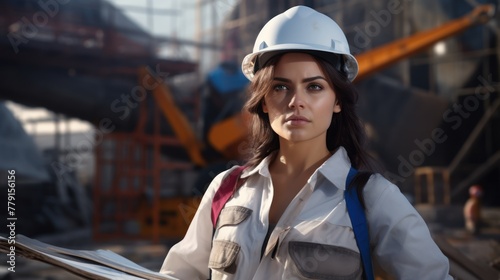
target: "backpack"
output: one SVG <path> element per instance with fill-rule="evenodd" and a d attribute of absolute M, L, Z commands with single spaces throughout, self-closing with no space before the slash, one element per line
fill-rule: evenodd
<path fill-rule="evenodd" d="M 348 214 L 351 220 L 352 225 L 357 245 L 359 249 L 364 271 L 364 278 L 368 280 L 373 280 L 374 276 L 370 254 L 369 241 L 369 235 L 365 213 L 364 204 L 361 194 L 363 186 L 365 185 L 371 175 L 371 172 L 358 172 L 355 168 L 351 167 L 346 179 L 346 190 L 344 193 Z M 240 180 L 240 176 L 246 166 L 238 166 L 229 172 L 229 174 L 224 178 L 214 196 L 211 209 L 211 217 L 213 225 L 214 233 L 216 228 L 217 221 L 221 211 L 226 203 L 232 196 L 237 189 L 243 184 L 244 180 Z"/>

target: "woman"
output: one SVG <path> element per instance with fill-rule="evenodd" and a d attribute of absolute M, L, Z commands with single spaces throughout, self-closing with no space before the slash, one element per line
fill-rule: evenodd
<path fill-rule="evenodd" d="M 367 156 L 362 147 L 363 129 L 355 113 L 356 92 L 351 83 L 357 73 L 357 62 L 351 54 L 345 36 L 336 23 L 326 16 L 304 6 L 296 6 L 270 20 L 263 28 L 257 38 L 253 52 L 245 57 L 242 67 L 244 73 L 252 82 L 246 108 L 253 116 L 251 132 L 252 152 L 241 177 L 244 182 L 225 205 L 219 216 L 217 227 L 213 230 L 210 216 L 212 200 L 223 179 L 230 171 L 219 174 L 211 183 L 183 240 L 171 248 L 160 272 L 181 279 L 301 279 L 362 279 L 363 269 L 350 218 L 347 214 L 344 196 L 347 174 L 352 166 L 359 169 L 368 169 Z M 377 173 L 370 178 L 363 190 L 366 217 L 368 222 L 372 258 L 388 273 L 399 279 L 452 279 L 448 274 L 448 262 L 433 241 L 423 220 L 396 187 Z"/>

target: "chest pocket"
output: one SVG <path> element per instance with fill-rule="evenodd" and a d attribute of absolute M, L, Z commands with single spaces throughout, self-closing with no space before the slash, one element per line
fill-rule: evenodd
<path fill-rule="evenodd" d="M 234 242 L 226 240 L 222 237 L 222 240 L 213 240 L 209 260 L 209 267 L 214 272 L 212 275 L 212 279 L 217 279 L 216 275 L 223 274 L 235 274 L 237 267 L 237 257 L 240 250 L 240 245 Z M 223 208 L 219 216 L 217 224 L 217 231 L 227 226 L 236 226 L 246 220 L 251 214 L 253 210 L 240 206 L 232 206 Z"/>
<path fill-rule="evenodd" d="M 229 207 L 225 207 L 225 208 L 221 210 L 218 220 L 217 225 L 217 229 L 218 229 L 224 226 L 234 225 L 238 225 L 239 224 L 245 220 L 251 215 L 252 211 L 251 209 L 240 206 L 231 206 Z"/>
<path fill-rule="evenodd" d="M 233 274 L 236 272 L 236 259 L 238 254 L 240 250 L 240 246 L 236 243 L 228 241 L 218 240 L 214 240 L 212 249 L 210 254 L 208 267 L 213 270 L 226 273 Z"/>
<path fill-rule="evenodd" d="M 347 248 L 330 245 L 306 242 L 290 241 L 288 245 L 289 254 L 297 270 L 297 273 L 304 279 L 328 279 L 337 280 L 362 279 L 362 270 L 360 254 Z"/>

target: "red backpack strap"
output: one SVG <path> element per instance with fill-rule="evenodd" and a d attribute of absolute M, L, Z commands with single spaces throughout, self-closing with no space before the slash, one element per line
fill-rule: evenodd
<path fill-rule="evenodd" d="M 246 167 L 244 166 L 239 166 L 230 171 L 230 173 L 223 179 L 219 188 L 216 192 L 213 199 L 212 203 L 211 212 L 211 219 L 213 224 L 213 228 L 216 228 L 218 218 L 221 211 L 224 207 L 226 203 L 236 190 L 239 187 L 238 182 L 241 174 Z"/>

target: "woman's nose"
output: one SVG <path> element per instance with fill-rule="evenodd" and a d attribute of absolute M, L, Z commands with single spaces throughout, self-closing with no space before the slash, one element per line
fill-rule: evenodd
<path fill-rule="evenodd" d="M 289 103 L 289 107 L 292 108 L 304 108 L 304 98 L 303 93 L 299 92 L 300 91 L 295 91 L 292 96 Z"/>

